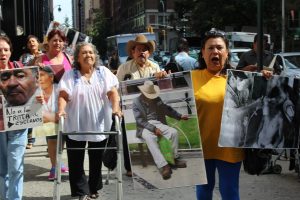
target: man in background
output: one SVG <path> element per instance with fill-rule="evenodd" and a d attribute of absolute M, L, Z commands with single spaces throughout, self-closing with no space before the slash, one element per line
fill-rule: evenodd
<path fill-rule="evenodd" d="M 178 71 L 189 71 L 195 69 L 198 65 L 198 64 L 197 60 L 188 55 L 189 51 L 188 41 L 187 43 L 186 39 L 181 39 L 180 43 L 179 44 L 177 49 L 178 53 L 175 57 L 175 60 L 180 70 Z"/>
<path fill-rule="evenodd" d="M 258 43 L 257 38 L 258 40 L 258 35 L 256 34 L 254 38 L 253 47 L 251 50 L 242 54 L 238 64 L 236 68 L 237 69 L 239 70 L 250 71 L 254 72 L 258 70 L 257 63 L 257 53 Z M 263 67 L 266 69 L 267 66 L 268 68 L 270 64 L 274 56 L 274 55 L 272 52 L 265 50 L 267 46 L 268 42 L 268 38 L 265 34 L 263 37 Z M 274 73 L 279 74 L 280 74 L 281 71 L 278 64 L 276 62 L 274 65 Z"/>

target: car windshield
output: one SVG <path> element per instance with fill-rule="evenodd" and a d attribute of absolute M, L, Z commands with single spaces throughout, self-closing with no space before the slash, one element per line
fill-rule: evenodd
<path fill-rule="evenodd" d="M 300 67 L 300 55 L 297 55 L 293 56 L 285 56 L 284 59 L 285 57 L 284 61 L 287 68 L 292 69 L 299 69 Z"/>

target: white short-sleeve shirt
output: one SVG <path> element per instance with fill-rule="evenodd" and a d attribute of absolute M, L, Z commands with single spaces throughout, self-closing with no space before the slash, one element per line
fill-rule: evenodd
<path fill-rule="evenodd" d="M 72 70 L 65 72 L 59 84 L 58 91 L 64 91 L 70 96 L 65 110 L 67 114 L 64 125 L 64 132 L 79 132 L 96 131 L 98 132 L 109 131 L 111 127 L 112 113 L 111 105 L 106 94 L 114 87 L 118 88 L 118 81 L 116 77 L 110 70 L 103 66 L 99 66 L 92 74 L 90 81 L 83 77 L 78 70 Z M 82 141 L 101 141 L 105 139 L 106 135 L 69 135 L 68 137 L 73 140 Z"/>

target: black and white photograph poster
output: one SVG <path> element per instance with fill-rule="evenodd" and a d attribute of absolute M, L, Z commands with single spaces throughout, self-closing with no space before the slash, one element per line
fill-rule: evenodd
<path fill-rule="evenodd" d="M 298 148 L 299 132 L 299 111 L 300 101 L 299 97 L 300 91 L 300 80 L 293 77 L 286 77 L 274 75 L 269 79 L 264 78 L 261 73 L 240 71 L 236 70 L 228 70 L 227 85 L 222 118 L 221 131 L 219 139 L 219 146 L 223 147 L 262 148 L 272 149 L 291 148 Z"/>
<path fill-rule="evenodd" d="M 18 68 L 6 70 L 2 70 L 0 73 L 0 88 L 2 92 L 3 96 L 1 98 L 2 110 L 3 122 L 5 131 L 16 130 L 27 128 L 30 128 L 41 125 L 43 121 L 42 114 L 42 104 L 37 101 L 36 96 L 41 95 L 40 93 L 38 79 L 39 72 L 38 71 L 38 67 L 27 67 L 25 68 Z"/>
<path fill-rule="evenodd" d="M 122 106 L 122 111 L 124 115 L 127 139 L 129 146 L 130 155 L 133 174 L 133 180 L 135 189 L 158 189 L 188 186 L 207 183 L 205 168 L 197 116 L 192 84 L 191 79 L 190 72 L 181 72 L 173 74 L 166 78 L 158 80 L 154 78 L 124 81 L 120 83 Z"/>

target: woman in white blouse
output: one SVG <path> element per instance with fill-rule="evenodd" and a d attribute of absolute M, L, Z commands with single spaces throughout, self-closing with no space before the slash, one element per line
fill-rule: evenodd
<path fill-rule="evenodd" d="M 74 54 L 74 61 L 73 65 L 74 69 L 66 72 L 60 81 L 58 89 L 59 90 L 58 111 L 59 116 L 65 116 L 64 130 L 67 132 L 79 132 L 96 131 L 101 132 L 110 130 L 112 114 L 116 114 L 121 117 L 121 112 L 119 104 L 119 97 L 117 89 L 118 83 L 116 76 L 112 74 L 108 68 L 99 65 L 99 57 L 95 46 L 90 43 L 81 43 L 76 46 Z M 71 196 L 79 196 L 79 200 L 84 200 L 92 198 L 96 198 L 99 196 L 98 192 L 102 187 L 102 177 L 101 173 L 102 159 L 102 154 L 103 150 L 88 150 L 89 158 L 89 175 L 88 182 L 84 172 L 84 150 L 68 150 L 69 175 L 71 190 Z M 95 148 L 104 147 L 106 142 L 106 135 L 86 135 L 71 135 L 67 137 L 66 142 L 67 148 L 84 148 L 87 142 L 89 148 Z"/>

